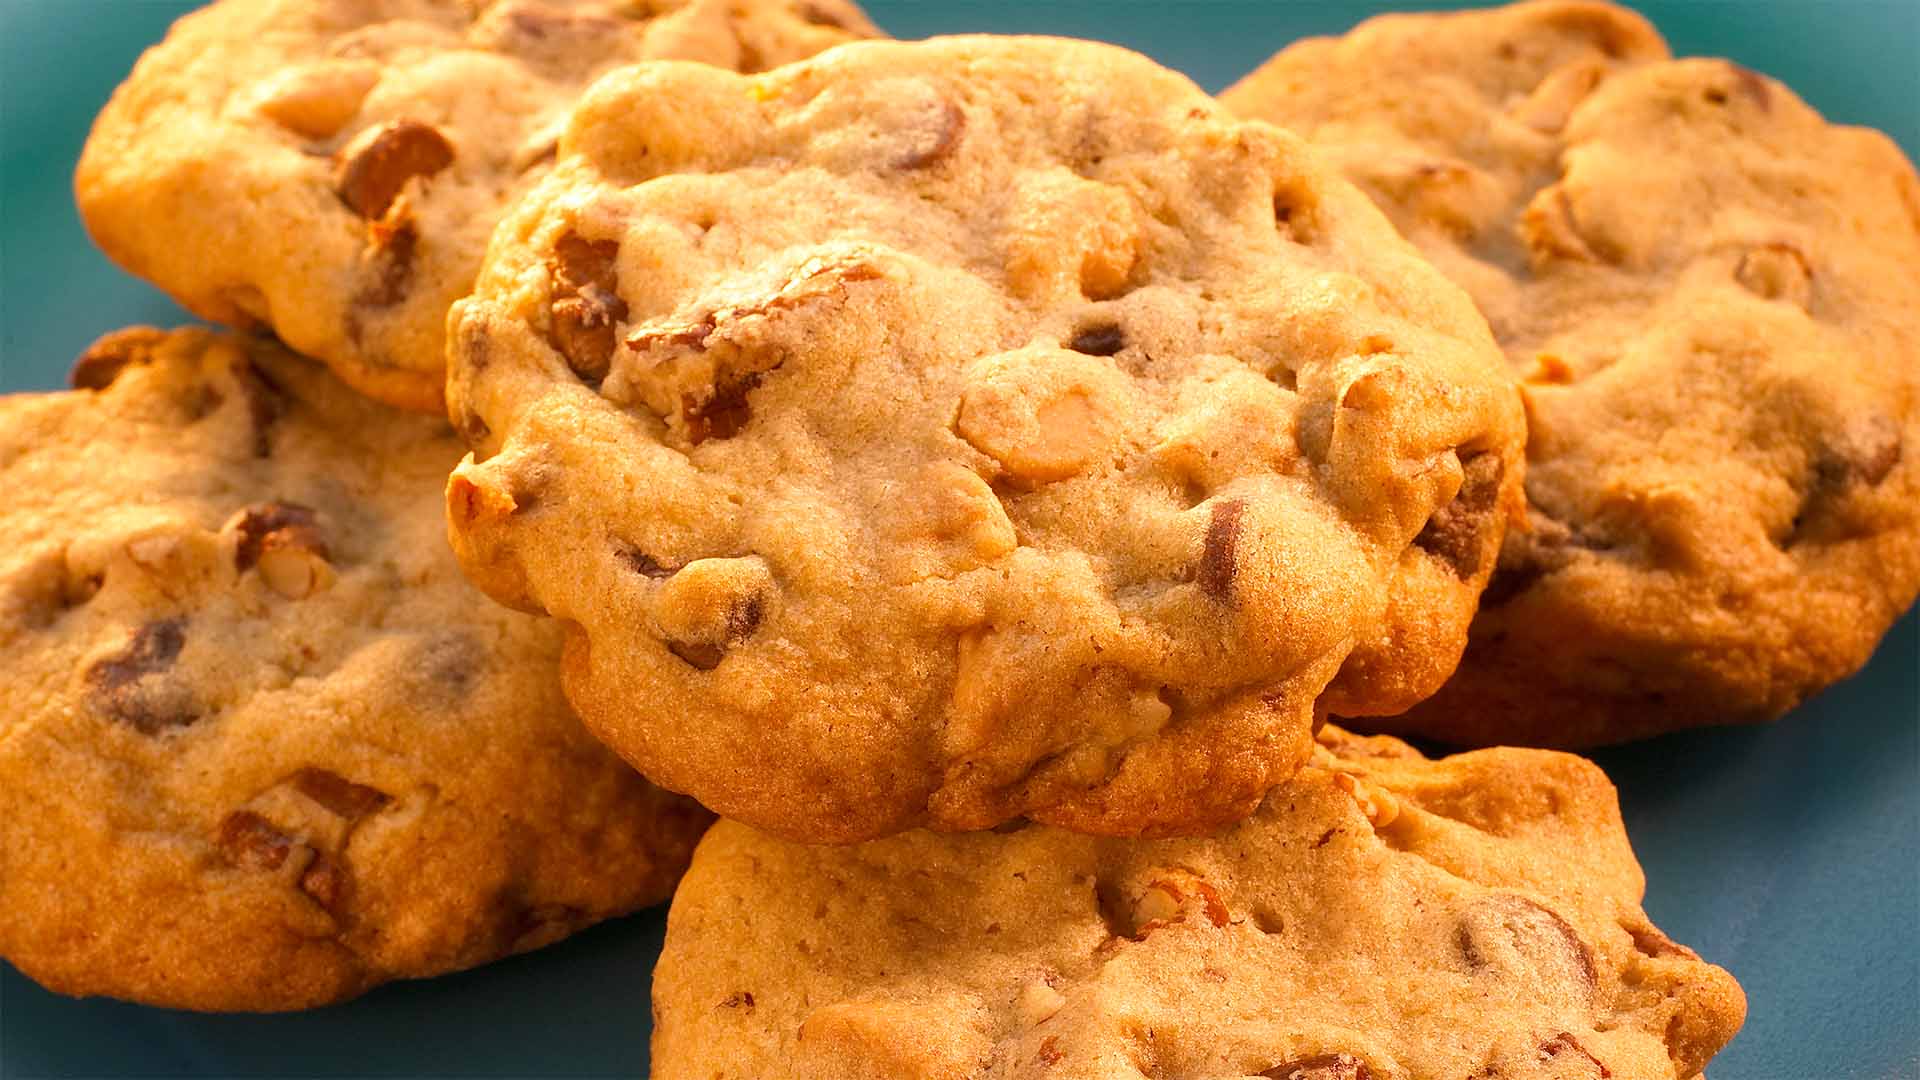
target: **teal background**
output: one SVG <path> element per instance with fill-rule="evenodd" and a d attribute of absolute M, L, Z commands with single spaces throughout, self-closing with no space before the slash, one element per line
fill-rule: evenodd
<path fill-rule="evenodd" d="M 1863 673 L 1769 727 L 1680 734 L 1598 755 L 1619 786 L 1627 824 L 1650 881 L 1647 908 L 1664 929 L 1737 974 L 1751 999 L 1747 1028 L 1709 1070 L 1716 1080 L 1887 1080 L 1920 1077 L 1920 624 L 1910 612 Z M 55 997 L 0 963 L 0 1077 L 316 1076 L 644 1076 L 649 976 L 664 928 L 658 911 L 598 928 L 552 949 L 451 978 L 385 988 L 346 1006 L 286 1017 L 203 1016 Z M 0 390 L 55 389 L 73 356 L 101 332 L 136 322 L 171 323 L 185 318 L 165 297 L 117 271 L 89 245 L 72 209 L 68 179 L 91 117 L 143 47 L 192 4 L 173 0 L 0 0 Z M 1783 79 L 1832 119 L 1884 128 L 1914 157 L 1920 150 L 1920 2 L 1692 2 L 1638 3 L 1683 54 L 1726 55 Z M 1103 0 L 869 0 L 875 20 L 901 38 L 956 31 L 1045 32 L 1106 39 L 1143 50 L 1216 91 L 1295 36 L 1338 32 L 1377 10 L 1438 4 Z"/>

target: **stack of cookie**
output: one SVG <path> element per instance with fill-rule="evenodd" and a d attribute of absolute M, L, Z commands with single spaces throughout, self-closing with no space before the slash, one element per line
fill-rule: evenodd
<path fill-rule="evenodd" d="M 1558 750 L 1494 748 L 1431 761 L 1378 729 L 1476 745 L 1589 746 L 1689 725 L 1769 718 L 1860 665 L 1920 588 L 1920 180 L 1884 137 L 1828 125 L 1777 83 L 1720 61 L 1674 61 L 1643 19 L 1607 4 L 1546 0 L 1486 12 L 1389 18 L 1287 49 L 1218 101 L 1135 53 L 1083 41 L 978 36 L 889 43 L 842 1 L 218 0 L 149 53 L 99 119 L 79 169 L 81 211 L 103 248 L 199 313 L 255 332 L 121 330 L 80 358 L 73 392 L 0 401 L 0 460 L 15 543 L 1 560 L 0 953 L 53 989 L 206 1009 L 296 1009 L 526 949 L 678 891 L 653 992 L 658 1077 L 1259 1077 L 1318 1080 L 1696 1077 L 1744 1018 L 1741 988 L 1649 923 L 1612 788 L 1595 766 Z"/>

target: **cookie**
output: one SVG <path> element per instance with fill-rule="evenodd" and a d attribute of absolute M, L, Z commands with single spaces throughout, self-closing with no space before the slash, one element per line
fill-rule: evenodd
<path fill-rule="evenodd" d="M 450 317 L 449 410 L 476 450 L 447 488 L 453 543 L 470 577 L 498 599 L 568 623 L 568 695 L 597 733 L 655 780 L 729 815 L 795 839 L 845 843 L 917 826 L 969 830 L 1026 814 L 1091 832 L 1195 831 L 1241 817 L 1306 757 L 1317 708 L 1396 711 L 1434 689 L 1451 668 L 1518 491 L 1518 400 L 1477 313 L 1292 135 L 1230 117 L 1184 78 L 1115 47 L 1053 39 L 969 37 L 910 44 L 861 42 L 756 78 L 691 64 L 649 63 L 607 76 L 581 101 L 552 174 L 503 222 L 474 295 Z"/>
<path fill-rule="evenodd" d="M 673 905 L 654 987 L 653 1075 L 657 1078 L 963 1078 L 1267 1077 L 1276 1080 L 1677 1080 L 1695 1076 L 1742 1024 L 1746 1001 L 1734 978 L 1663 935 L 1639 908 L 1643 885 L 1608 781 L 1592 763 L 1558 752 L 1494 748 L 1431 762 L 1392 738 L 1361 739 L 1327 727 L 1311 763 L 1269 795 L 1257 814 L 1213 839 L 1139 841 L 1094 838 L 1042 826 L 963 836 L 911 833 L 845 849 L 797 846 L 724 821 L 703 841 Z"/>
<path fill-rule="evenodd" d="M 650 786 L 592 739 L 571 714 L 557 685 L 561 635 L 550 622 L 502 610 L 465 584 L 445 543 L 439 489 L 460 450 L 444 422 L 397 413 L 358 397 L 317 367 L 266 343 L 196 330 L 128 329 L 101 339 L 74 367 L 75 392 L 0 397 L 0 529 L 9 539 L 0 553 L 0 954 L 52 990 L 197 1009 L 279 1011 L 341 1000 L 387 980 L 448 972 L 549 943 L 593 922 L 666 899 L 710 816 L 690 801 Z"/>
<path fill-rule="evenodd" d="M 441 409 L 445 318 L 449 304 L 470 289 L 492 229 L 508 201 L 547 171 L 564 113 L 595 76 L 619 64 L 650 57 L 685 58 L 749 71 L 770 67 L 876 31 L 850 0 L 222 0 L 179 21 L 165 40 L 145 55 L 99 117 L 82 155 L 75 186 L 85 225 L 108 255 L 206 319 L 270 329 L 297 351 L 322 358 L 354 388 L 389 403 L 426 412 Z"/>
<path fill-rule="evenodd" d="M 1695 725 L 1770 719 L 1861 666 L 1920 589 L 1920 219 L 1920 180 L 1895 144 L 1876 132 L 1828 124 L 1780 83 L 1722 60 L 1668 60 L 1664 43 L 1638 15 L 1605 4 L 1548 2 L 1471 13 L 1378 18 L 1343 38 L 1293 45 L 1221 98 L 1232 109 L 1298 129 L 1373 196 L 1417 246 L 1475 298 L 1505 350 L 1528 404 L 1527 527 L 1510 530 L 1458 675 L 1440 694 L 1387 727 L 1456 741 L 1585 746 Z"/>

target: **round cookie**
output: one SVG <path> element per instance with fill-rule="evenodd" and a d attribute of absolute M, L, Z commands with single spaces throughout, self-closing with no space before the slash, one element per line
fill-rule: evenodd
<path fill-rule="evenodd" d="M 1104 834 L 1206 830 L 1244 815 L 1306 756 L 1318 710 L 1397 711 L 1430 692 L 1450 672 L 1518 490 L 1518 401 L 1478 314 L 1292 135 L 1229 117 L 1185 79 L 1115 47 L 1050 39 L 970 37 L 915 44 L 860 43 L 754 78 L 691 64 L 643 64 L 609 75 L 581 100 L 552 175 L 503 222 L 474 295 L 450 317 L 449 409 L 477 451 L 448 485 L 451 535 L 469 576 L 498 599 L 566 621 L 568 695 L 594 730 L 657 782 L 795 840 L 848 842 L 909 828 L 980 829 L 1023 814 Z"/>
<path fill-rule="evenodd" d="M 1299 129 L 1374 197 L 1416 245 L 1475 298 L 1504 348 L 1528 404 L 1527 527 L 1510 530 L 1458 675 L 1434 698 L 1384 727 L 1461 742 L 1586 746 L 1695 725 L 1768 719 L 1859 668 L 1920 589 L 1920 185 L 1908 160 L 1879 132 L 1830 125 L 1778 83 L 1722 60 L 1667 60 L 1664 43 L 1638 15 L 1605 4 L 1548 2 L 1464 14 L 1379 18 L 1344 37 L 1293 45 L 1221 98 L 1232 109 Z"/>
<path fill-rule="evenodd" d="M 508 202 L 547 171 L 564 114 L 595 76 L 619 64 L 654 57 L 683 58 L 754 72 L 877 32 L 850 0 L 222 0 L 179 20 L 164 42 L 148 51 L 96 121 L 75 177 L 79 207 L 91 235 L 116 263 L 155 283 L 196 314 L 233 325 L 269 327 L 294 349 L 321 358 L 361 393 L 414 410 L 441 410 L 445 312 L 472 284 L 490 233 Z"/>
<path fill-rule="evenodd" d="M 1678 1080 L 1695 1076 L 1742 1024 L 1746 1000 L 1731 975 L 1663 936 L 1639 907 L 1644 881 L 1630 850 L 1611 785 L 1594 765 L 1562 753 L 1495 748 L 1431 762 L 1392 738 L 1360 739 L 1327 727 L 1312 763 L 1271 793 L 1257 814 L 1213 839 L 1139 841 L 1094 838 L 1045 827 L 957 836 L 916 832 L 848 848 L 802 847 L 723 821 L 704 840 L 674 901 L 653 991 L 655 1080 L 787 1077 L 797 1080 L 912 1077 L 1084 1078 L 1161 1077 L 1296 1080 Z"/>
<path fill-rule="evenodd" d="M 0 954 L 52 990 L 204 1010 L 283 1010 L 342 1000 L 387 980 L 451 971 L 552 942 L 587 924 L 666 899 L 710 816 L 691 802 L 651 786 L 589 737 L 570 712 L 557 684 L 561 634 L 549 622 L 502 610 L 465 584 L 445 543 L 439 488 L 460 450 L 442 422 L 380 408 L 272 344 L 194 330 L 128 329 L 101 339 L 74 367 L 75 392 L 0 397 L 0 526 L 9 540 L 0 553 Z"/>

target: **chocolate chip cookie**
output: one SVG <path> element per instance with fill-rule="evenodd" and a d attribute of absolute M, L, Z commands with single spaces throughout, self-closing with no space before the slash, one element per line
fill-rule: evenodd
<path fill-rule="evenodd" d="M 552 175 L 502 223 L 476 291 L 450 318 L 449 409 L 477 452 L 448 485 L 451 534 L 468 576 L 501 600 L 566 622 L 568 694 L 596 732 L 658 782 L 763 828 L 808 841 L 850 842 L 912 827 L 983 828 L 1020 815 L 1107 834 L 1208 829 L 1242 816 L 1306 757 L 1317 710 L 1397 711 L 1433 690 L 1452 667 L 1518 492 L 1519 403 L 1480 317 L 1352 189 L 1278 128 L 1234 120 L 1184 78 L 1113 46 L 1048 39 L 977 37 L 852 45 L 756 78 L 692 64 L 646 63 L 606 77 L 581 101 Z"/>
<path fill-rule="evenodd" d="M 180 20 L 164 42 L 147 52 L 98 119 L 80 162 L 76 187 L 83 218 L 97 242 L 122 266 L 160 286 L 198 315 L 234 325 L 269 327 L 296 350 L 322 358 L 356 389 L 392 404 L 432 412 L 442 407 L 444 321 L 449 304 L 469 290 L 501 208 L 550 166 L 560 122 L 585 85 L 612 66 L 649 57 L 685 58 L 755 72 L 876 31 L 850 0 L 223 0 Z"/>
<path fill-rule="evenodd" d="M 585 925 L 666 898 L 710 816 L 689 801 L 652 787 L 589 737 L 570 712 L 558 687 L 560 632 L 548 622 L 502 610 L 465 584 L 445 543 L 439 490 L 460 449 L 443 422 L 394 412 L 358 397 L 317 367 L 264 343 L 206 332 L 131 329 L 103 338 L 74 367 L 75 392 L 0 397 L 0 529 L 8 538 L 0 553 L 0 954 L 53 990 L 198 1009 L 278 1011 L 343 999 L 386 980 L 450 971 L 552 942 Z"/>
<path fill-rule="evenodd" d="M 1742 1024 L 1746 1001 L 1733 977 L 1661 934 L 1639 907 L 1644 881 L 1627 842 L 1611 785 L 1594 765 L 1562 753 L 1496 748 L 1430 762 L 1393 738 L 1361 739 L 1327 727 L 1311 764 L 1271 792 L 1257 814 L 1213 839 L 1138 841 L 1093 838 L 1047 827 L 960 836 L 916 832 L 849 848 L 802 847 L 723 821 L 703 842 L 670 911 L 667 940 L 654 983 L 653 1077 L 663 1080 L 763 1077 L 1260 1078 L 1279 1080 L 1678 1080 L 1695 1076 Z"/>
<path fill-rule="evenodd" d="M 1470 13 L 1379 18 L 1343 38 L 1297 43 L 1221 98 L 1232 109 L 1300 130 L 1373 196 L 1418 247 L 1477 300 L 1505 350 L 1528 403 L 1527 527 L 1510 530 L 1458 676 L 1438 695 L 1390 727 L 1457 741 L 1592 745 L 1693 725 L 1768 719 L 1859 668 L 1920 589 L 1920 206 L 1920 182 L 1902 152 L 1880 133 L 1829 124 L 1779 83 L 1723 60 L 1668 60 L 1665 44 L 1642 18 L 1609 4 L 1548 2 Z"/>

